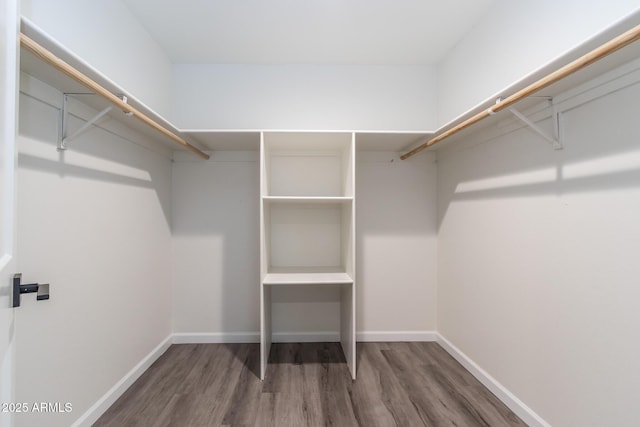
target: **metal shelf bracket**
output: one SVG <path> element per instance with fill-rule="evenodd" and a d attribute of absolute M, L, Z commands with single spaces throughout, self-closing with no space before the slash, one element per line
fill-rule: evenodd
<path fill-rule="evenodd" d="M 560 124 L 561 114 L 556 108 L 552 100 L 550 100 L 550 104 L 552 111 L 551 117 L 553 124 L 553 131 L 554 135 L 550 135 L 544 130 L 513 107 L 508 107 L 507 110 L 513 114 L 518 119 L 552 144 L 553 150 L 558 150 L 563 149 L 563 146 L 561 136 L 561 128 Z"/>
<path fill-rule="evenodd" d="M 61 114 L 61 119 L 60 134 L 58 146 L 58 150 L 65 150 L 69 148 L 68 143 L 76 138 L 96 123 L 103 117 L 111 111 L 113 107 L 109 106 L 101 111 L 83 125 L 72 134 L 68 136 L 68 124 L 69 120 L 68 99 L 70 95 L 94 95 L 92 94 L 83 93 L 79 94 L 65 93 L 63 95 L 63 104 Z"/>
<path fill-rule="evenodd" d="M 107 107 L 98 113 L 72 134 L 68 136 L 68 118 L 69 114 L 68 107 L 68 99 L 70 95 L 78 96 L 79 95 L 96 95 L 93 93 L 63 93 L 63 102 L 61 114 L 61 118 L 60 133 L 58 145 L 58 150 L 65 150 L 69 148 L 68 143 L 83 133 L 88 129 L 95 124 L 112 110 L 113 106 Z M 116 95 L 125 103 L 127 103 L 127 95 Z M 129 117 L 134 113 L 122 111 Z"/>

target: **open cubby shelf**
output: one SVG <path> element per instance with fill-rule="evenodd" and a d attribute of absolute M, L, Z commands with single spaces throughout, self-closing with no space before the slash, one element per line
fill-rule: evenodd
<path fill-rule="evenodd" d="M 278 285 L 315 287 L 340 285 L 340 339 L 351 374 L 355 378 L 355 203 L 354 179 L 355 159 L 355 138 L 353 133 L 341 132 L 266 132 L 261 134 L 261 331 L 261 378 L 265 377 L 271 341 L 271 289 Z"/>

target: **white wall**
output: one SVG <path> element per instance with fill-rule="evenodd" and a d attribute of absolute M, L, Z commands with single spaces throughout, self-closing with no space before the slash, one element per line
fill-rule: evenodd
<path fill-rule="evenodd" d="M 436 249 L 437 245 L 436 196 L 436 167 L 434 154 L 425 152 L 406 161 L 401 161 L 396 153 L 359 151 L 356 157 L 356 216 L 357 296 L 357 330 L 363 332 L 415 332 L 436 331 Z"/>
<path fill-rule="evenodd" d="M 170 160 L 143 147 L 126 141 L 104 130 L 94 128 L 71 142 L 72 149 L 64 152 L 56 151 L 59 111 L 53 106 L 60 102 L 62 95 L 53 89 L 23 75 L 21 85 L 28 94 L 20 97 L 18 237 L 19 267 L 25 282 L 50 283 L 51 300 L 37 302 L 34 294 L 23 295 L 21 307 L 16 310 L 16 402 L 70 402 L 74 411 L 70 413 L 16 415 L 15 426 L 69 426 L 171 334 L 171 268 L 170 211 L 171 165 Z M 73 104 L 75 113 L 88 114 L 79 104 Z M 72 117 L 71 124 L 76 127 L 83 122 Z"/>
<path fill-rule="evenodd" d="M 174 121 L 180 128 L 232 129 L 352 130 L 357 129 L 382 130 L 429 130 L 435 126 L 436 110 L 435 66 L 358 66 L 310 65 L 198 65 L 180 64 L 173 67 Z"/>
<path fill-rule="evenodd" d="M 639 9 L 637 0 L 610 0 L 604 1 L 558 0 L 498 0 L 488 11 L 485 16 L 443 59 L 437 67 L 438 91 L 438 127 L 446 123 L 485 100 L 492 99 L 501 91 L 609 27 L 617 21 Z"/>
<path fill-rule="evenodd" d="M 214 152 L 211 161 L 202 161 L 177 153 L 173 171 L 172 225 L 175 266 L 174 281 L 174 332 L 186 334 L 211 334 L 212 338 L 259 339 L 259 178 L 258 151 L 250 152 Z M 358 264 L 357 304 L 359 332 L 405 332 L 420 333 L 435 330 L 435 251 L 436 247 L 435 166 L 433 155 L 426 153 L 406 162 L 399 161 L 396 153 L 357 152 L 356 186 L 357 222 L 356 231 Z M 339 325 L 339 295 L 336 290 L 297 291 L 279 289 L 273 296 L 273 333 L 278 334 L 319 334 L 323 337 L 337 336 Z"/>
<path fill-rule="evenodd" d="M 256 333 L 259 329 L 259 174 L 257 151 L 251 152 L 213 152 L 210 161 L 201 161 L 188 154 L 177 153 L 173 168 L 172 195 L 172 216 L 173 256 L 175 264 L 173 283 L 173 328 L 176 333 Z"/>
<path fill-rule="evenodd" d="M 121 0 L 55 0 L 21 0 L 21 13 L 64 46 L 156 112 L 171 121 L 171 64 L 166 55 L 141 25 Z"/>
<path fill-rule="evenodd" d="M 438 252 L 438 331 L 551 425 L 564 426 L 639 426 L 638 396 L 640 345 L 637 339 L 640 314 L 638 309 L 640 266 L 637 260 L 640 246 L 640 126 L 637 113 L 640 96 L 640 71 L 635 72 L 634 86 L 611 85 L 608 95 L 586 102 L 570 99 L 559 107 L 566 110 L 563 121 L 565 150 L 553 151 L 545 141 L 526 128 L 490 139 L 488 131 L 474 134 L 438 152 L 438 199 L 439 221 Z M 548 120 L 541 124 L 550 127 Z"/>

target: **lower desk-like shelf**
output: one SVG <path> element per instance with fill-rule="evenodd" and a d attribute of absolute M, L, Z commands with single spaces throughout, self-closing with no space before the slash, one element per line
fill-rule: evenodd
<path fill-rule="evenodd" d="M 304 268 L 294 267 L 270 267 L 262 282 L 261 291 L 261 368 L 260 373 L 261 379 L 265 378 L 272 339 L 271 319 L 272 301 L 271 296 L 277 286 L 312 287 L 325 286 L 340 290 L 340 340 L 351 375 L 355 380 L 356 372 L 355 309 L 355 285 L 353 276 L 347 273 L 341 267 L 308 267 Z"/>

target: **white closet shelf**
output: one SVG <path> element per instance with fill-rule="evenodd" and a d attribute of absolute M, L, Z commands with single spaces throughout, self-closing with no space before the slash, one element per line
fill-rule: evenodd
<path fill-rule="evenodd" d="M 268 133 L 284 133 L 280 130 L 258 129 L 181 129 L 182 134 L 187 136 L 205 149 L 213 151 L 259 151 L 261 132 Z M 432 137 L 434 132 L 426 130 L 405 131 L 383 130 L 354 130 L 356 137 L 356 147 L 357 151 L 403 152 Z M 300 131 L 294 133 L 341 133 L 338 131 L 329 131 L 323 132 L 310 130 Z"/>
<path fill-rule="evenodd" d="M 520 112 L 541 103 L 540 98 L 554 99 L 608 72 L 640 57 L 640 25 L 638 25 L 639 13 L 635 12 L 581 44 L 568 51 L 517 81 L 491 96 L 434 131 L 432 136 L 400 157 L 403 161 L 425 149 L 438 150 L 435 144 L 449 142 L 468 133 L 471 125 L 476 132 L 496 121 L 483 119 L 499 114 L 513 105 L 517 105 Z"/>
<path fill-rule="evenodd" d="M 354 280 L 349 274 L 335 267 L 272 267 L 263 280 L 263 285 L 311 285 L 334 284 L 352 284 Z"/>
<path fill-rule="evenodd" d="M 22 17 L 21 32 L 20 70 L 65 94 L 76 95 L 80 94 L 97 96 L 82 96 L 82 102 L 98 111 L 103 111 L 110 106 L 115 106 L 107 115 L 113 119 L 161 144 L 166 148 L 173 150 L 179 147 L 188 150 L 205 159 L 210 158 L 198 146 L 187 140 L 180 130 L 174 125 L 63 46 L 27 19 Z"/>

